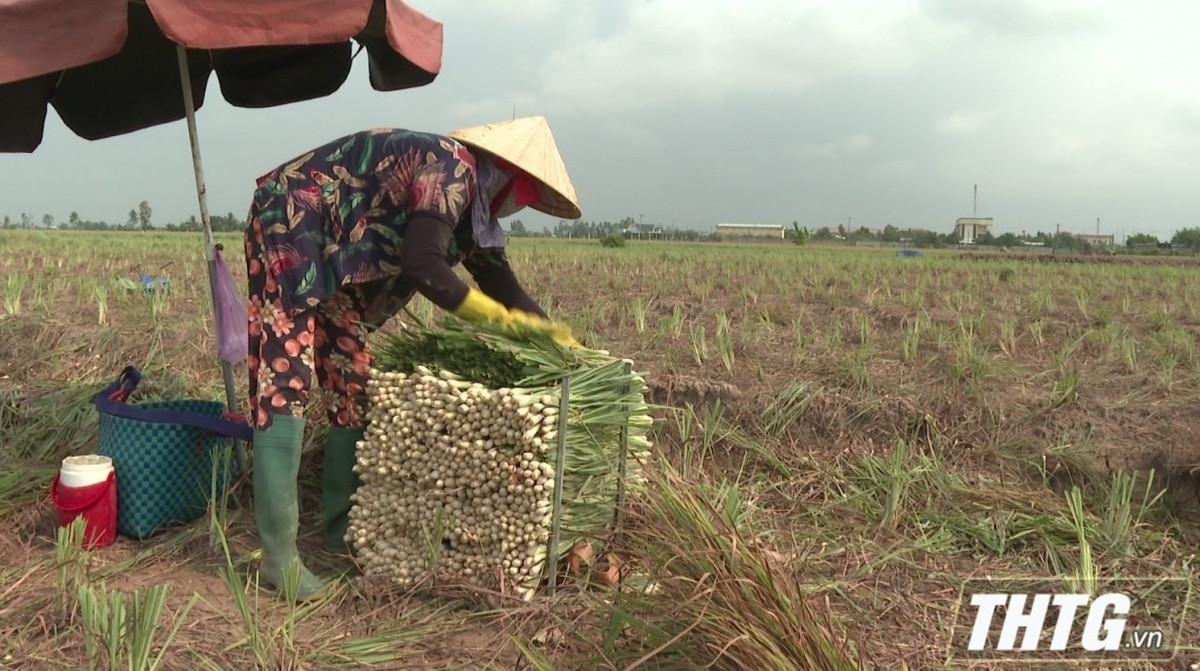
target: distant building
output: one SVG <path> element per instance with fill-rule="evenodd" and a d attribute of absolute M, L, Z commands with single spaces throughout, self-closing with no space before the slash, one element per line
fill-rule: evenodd
<path fill-rule="evenodd" d="M 785 228 L 781 225 L 769 225 L 726 223 L 717 223 L 716 228 L 716 235 L 719 240 L 752 239 L 774 239 L 781 240 L 785 239 Z"/>
<path fill-rule="evenodd" d="M 666 234 L 659 224 L 631 224 L 620 230 L 620 233 L 626 238 L 649 239 L 660 239 Z"/>
<path fill-rule="evenodd" d="M 1089 244 L 1104 247 L 1114 247 L 1114 236 L 1110 234 L 1106 235 L 1088 234 L 1071 234 L 1074 238 Z"/>
<path fill-rule="evenodd" d="M 970 244 L 974 243 L 976 239 L 990 233 L 993 225 L 993 218 L 986 218 L 965 217 L 957 219 L 955 226 L 955 236 L 959 239 L 961 243 Z"/>

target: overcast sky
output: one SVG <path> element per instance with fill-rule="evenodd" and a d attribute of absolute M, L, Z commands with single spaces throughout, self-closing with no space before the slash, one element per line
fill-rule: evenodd
<path fill-rule="evenodd" d="M 344 87 L 328 98 L 265 110 L 238 110 L 221 101 L 215 79 L 198 118 L 211 210 L 244 215 L 256 177 L 297 154 L 349 132 L 384 125 L 434 131 L 534 114 L 547 116 L 580 196 L 584 219 L 616 221 L 627 216 L 669 226 L 708 229 L 721 222 L 914 226 L 949 232 L 956 218 L 973 214 L 973 186 L 978 184 L 977 215 L 994 217 L 997 231 L 1063 230 L 1118 233 L 1148 232 L 1167 237 L 1177 228 L 1200 225 L 1195 195 L 1200 182 L 1200 4 L 1192 0 L 570 0 L 409 0 L 410 4 L 445 24 L 444 66 L 434 84 L 389 94 L 370 90 L 362 57 Z M 51 110 L 43 145 L 32 155 L 0 155 L 0 215 L 51 214 L 61 222 L 74 210 L 84 218 L 118 222 L 143 199 L 149 201 L 159 226 L 198 213 L 186 128 L 182 121 L 117 138 L 88 142 L 71 135 Z M 555 220 L 522 212 L 516 216 L 537 227 Z"/>

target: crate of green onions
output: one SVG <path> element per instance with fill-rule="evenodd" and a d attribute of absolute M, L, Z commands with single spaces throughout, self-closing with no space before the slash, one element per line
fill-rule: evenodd
<path fill-rule="evenodd" d="M 370 405 L 366 432 L 356 451 L 360 485 L 353 500 L 348 535 L 366 575 L 384 575 L 401 584 L 412 584 L 433 572 L 532 598 L 544 582 L 552 591 L 559 562 L 581 541 L 602 540 L 619 517 L 625 497 L 641 489 L 641 468 L 651 446 L 646 434 L 652 423 L 645 399 L 647 387 L 630 362 L 597 350 L 565 348 L 533 333 L 515 334 L 452 320 L 437 328 L 417 327 L 381 335 L 368 392 Z"/>

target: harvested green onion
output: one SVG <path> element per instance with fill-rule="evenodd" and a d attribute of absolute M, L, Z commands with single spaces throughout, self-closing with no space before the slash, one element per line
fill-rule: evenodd
<path fill-rule="evenodd" d="M 346 540 L 354 545 L 366 574 L 386 575 L 402 584 L 412 584 L 432 571 L 492 588 L 510 588 L 527 600 L 536 593 L 549 555 L 559 562 L 579 540 L 601 538 L 610 531 L 616 515 L 623 458 L 626 492 L 636 492 L 642 483 L 640 467 L 651 445 L 646 435 L 652 423 L 645 400 L 646 384 L 628 362 L 595 350 L 564 348 L 537 333 L 513 334 L 493 326 L 476 327 L 452 319 L 439 330 L 420 327 L 382 336 L 367 393 L 370 403 L 366 436 L 358 445 L 356 470 L 361 478 Z M 559 418 L 560 384 L 565 375 L 571 378 L 566 427 L 560 539 L 555 549 L 549 548 Z M 621 450 L 621 431 L 627 431 L 627 454 Z"/>

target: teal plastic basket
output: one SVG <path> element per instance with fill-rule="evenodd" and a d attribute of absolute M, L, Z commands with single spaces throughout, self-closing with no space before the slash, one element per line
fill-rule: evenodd
<path fill-rule="evenodd" d="M 143 421 L 100 412 L 99 454 L 112 458 L 117 478 L 118 506 L 117 529 L 122 535 L 142 539 L 162 528 L 191 522 L 205 514 L 213 497 L 223 498 L 229 486 L 232 439 L 194 427 L 180 424 Z M 221 403 L 201 400 L 175 400 L 132 405 L 138 409 L 186 412 L 219 418 L 225 409 Z"/>

